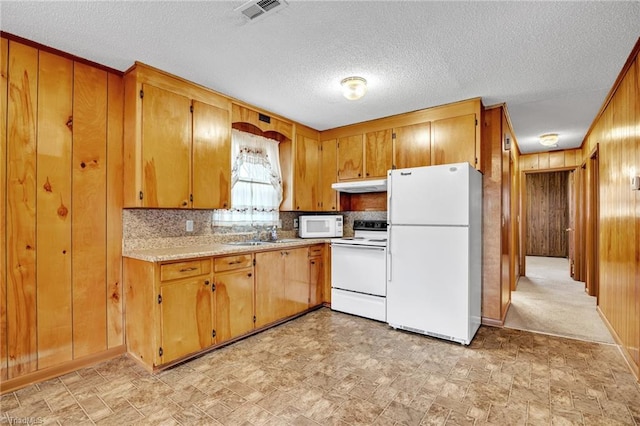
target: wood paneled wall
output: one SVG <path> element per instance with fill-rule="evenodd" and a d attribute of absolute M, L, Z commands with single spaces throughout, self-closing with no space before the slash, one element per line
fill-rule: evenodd
<path fill-rule="evenodd" d="M 567 230 L 569 223 L 568 171 L 558 171 L 560 172 L 536 173 L 527 174 L 526 180 L 527 230 L 527 246 L 526 255 L 557 257 L 568 257 Z"/>
<path fill-rule="evenodd" d="M 490 325 L 503 325 L 510 302 L 510 291 L 515 285 L 519 268 L 516 248 L 518 243 L 517 220 L 513 220 L 519 216 L 519 206 L 516 195 L 518 181 L 511 178 L 517 169 L 519 155 L 505 105 L 498 105 L 484 110 L 482 117 L 482 143 L 483 197 L 483 280 L 482 303 L 482 323 Z M 510 143 L 510 150 L 506 144 L 507 139 Z"/>
<path fill-rule="evenodd" d="M 35 380 L 47 376 L 48 369 L 59 373 L 76 368 L 86 359 L 124 351 L 123 312 L 121 293 L 122 189 L 122 127 L 123 89 L 121 76 L 58 54 L 10 39 L 2 38 L 2 149 L 1 166 L 2 226 L 2 256 L 0 312 L 0 374 L 3 392 L 24 383 L 28 376 Z"/>
<path fill-rule="evenodd" d="M 598 260 L 599 308 L 637 376 L 640 380 L 640 191 L 632 191 L 630 187 L 631 177 L 640 175 L 640 66 L 638 62 L 640 43 L 639 39 L 600 113 L 592 125 L 585 141 L 585 154 L 593 152 L 598 147 L 599 218 L 598 223 Z"/>

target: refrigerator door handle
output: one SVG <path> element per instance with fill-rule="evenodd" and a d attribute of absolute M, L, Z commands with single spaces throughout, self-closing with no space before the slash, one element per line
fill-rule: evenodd
<path fill-rule="evenodd" d="M 390 232 L 388 235 L 387 257 L 387 280 L 388 282 L 392 281 L 392 258 L 391 243 Z"/>

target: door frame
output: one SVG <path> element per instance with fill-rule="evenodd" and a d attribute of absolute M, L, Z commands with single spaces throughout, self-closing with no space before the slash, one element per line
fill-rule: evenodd
<path fill-rule="evenodd" d="M 585 162 L 586 175 L 585 182 L 585 210 L 586 214 L 584 227 L 585 235 L 584 245 L 585 255 L 585 282 L 587 293 L 591 296 L 595 296 L 597 305 L 599 301 L 599 258 L 598 254 L 599 250 L 599 146 L 597 143 Z"/>
<path fill-rule="evenodd" d="M 526 257 L 527 235 L 527 194 L 526 190 L 527 184 L 527 175 L 534 174 L 554 172 L 565 171 L 569 172 L 578 170 L 579 166 L 573 166 L 569 167 L 565 167 L 530 170 L 521 170 L 520 189 L 520 228 L 519 232 L 520 242 L 520 276 L 526 276 Z"/>

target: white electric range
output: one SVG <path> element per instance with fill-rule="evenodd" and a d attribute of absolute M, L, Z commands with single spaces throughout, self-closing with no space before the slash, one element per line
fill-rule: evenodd
<path fill-rule="evenodd" d="M 354 222 L 354 236 L 332 239 L 331 246 L 331 263 L 332 267 L 331 276 L 332 289 L 331 298 L 331 309 L 376 320 L 386 322 L 386 309 L 387 225 L 386 221 L 365 221 L 359 220 Z"/>

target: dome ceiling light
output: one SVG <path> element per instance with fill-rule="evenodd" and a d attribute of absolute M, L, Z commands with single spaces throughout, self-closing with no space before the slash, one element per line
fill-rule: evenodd
<path fill-rule="evenodd" d="M 554 133 L 547 133 L 549 134 L 544 134 L 539 137 L 539 143 L 544 146 L 548 147 L 552 147 L 557 146 L 558 138 L 558 134 Z"/>
<path fill-rule="evenodd" d="M 367 90 L 367 83 L 365 79 L 361 77 L 354 76 L 348 77 L 342 80 L 341 83 L 342 88 L 344 97 L 349 100 L 356 100 L 362 98 L 366 94 Z"/>

